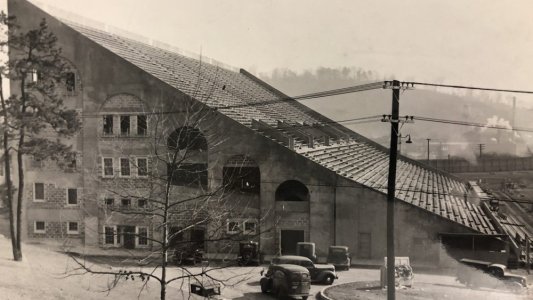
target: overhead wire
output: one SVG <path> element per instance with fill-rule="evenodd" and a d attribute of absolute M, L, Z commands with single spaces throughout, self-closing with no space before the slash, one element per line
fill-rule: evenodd
<path fill-rule="evenodd" d="M 414 121 L 415 120 L 431 122 L 447 124 L 467 126 L 473 127 L 486 128 L 504 130 L 512 131 L 529 132 L 533 132 L 533 128 L 511 127 L 492 125 L 485 124 L 465 121 L 453 120 L 434 118 L 419 116 L 413 116 Z"/>
<path fill-rule="evenodd" d="M 292 102 L 298 100 L 302 101 L 326 97 L 372 90 L 383 88 L 383 82 L 376 82 L 372 83 L 330 90 L 323 91 L 314 93 L 310 93 L 292 97 L 277 97 L 270 100 L 258 101 L 254 102 L 230 105 L 222 106 L 213 106 L 207 105 L 214 110 L 226 110 L 228 109 L 263 106 L 285 102 Z M 142 114 L 151 115 L 161 115 L 178 113 L 189 112 L 185 110 L 172 110 L 168 111 L 144 112 Z M 86 118 L 97 117 L 102 117 L 98 114 L 83 114 L 82 117 Z"/>
<path fill-rule="evenodd" d="M 453 88 L 462 89 L 479 90 L 488 91 L 503 92 L 514 93 L 529 94 L 533 94 L 533 91 L 523 90 L 501 89 L 494 88 L 478 87 L 472 86 L 458 85 L 440 84 L 432 83 L 418 82 L 414 82 L 408 81 L 410 82 L 404 82 L 408 84 L 427 86 L 440 87 Z"/>

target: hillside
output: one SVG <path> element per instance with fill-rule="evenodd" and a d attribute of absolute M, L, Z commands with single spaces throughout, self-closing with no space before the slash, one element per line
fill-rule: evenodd
<path fill-rule="evenodd" d="M 498 93 L 479 93 L 449 94 L 422 87 L 402 92 L 401 96 L 400 115 L 410 115 L 452 120 L 465 121 L 502 126 L 510 126 L 512 117 L 512 101 L 509 95 L 502 95 Z M 477 153 L 476 143 L 487 143 L 485 151 L 502 153 L 507 148 L 492 144 L 508 143 L 512 135 L 509 131 L 471 127 L 421 121 L 416 121 L 415 124 L 406 124 L 401 131 L 402 135 L 410 134 L 414 143 L 408 146 L 404 144 L 404 152 L 409 151 L 413 157 L 425 153 L 426 138 L 431 138 L 439 153 L 445 155 L 472 157 Z M 260 74 L 260 78 L 287 94 L 293 96 L 314 92 L 339 88 L 370 82 L 381 81 L 385 79 L 372 72 L 354 68 L 334 69 L 320 68 L 316 70 L 298 73 L 287 70 L 277 70 L 269 74 Z M 325 98 L 305 100 L 304 104 L 335 120 L 345 120 L 375 115 L 390 114 L 391 106 L 391 90 L 374 90 Z M 365 123 L 357 122 L 345 122 L 344 125 L 381 143 L 388 145 L 389 127 L 380 122 Z M 515 126 L 533 128 L 533 121 L 529 116 L 532 110 L 517 107 Z M 526 140 L 528 145 L 533 145 L 533 136 L 529 133 L 522 133 L 514 138 Z M 522 145 L 519 155 L 527 152 Z M 459 93 L 453 89 L 449 92 Z"/>

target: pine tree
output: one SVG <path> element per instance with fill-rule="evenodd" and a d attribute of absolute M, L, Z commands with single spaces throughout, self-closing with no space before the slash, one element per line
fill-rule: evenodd
<path fill-rule="evenodd" d="M 62 139 L 71 137 L 79 131 L 81 124 L 78 114 L 74 109 L 68 109 L 63 100 L 68 77 L 72 70 L 61 55 L 61 50 L 57 45 L 57 37 L 49 31 L 47 24 L 43 18 L 37 28 L 27 31 L 21 31 L 17 25 L 14 17 L 8 17 L 2 12 L 1 17 L 2 24 L 7 30 L 7 39 L 0 44 L 4 47 L 9 49 L 9 62 L 2 67 L 2 77 L 10 80 L 11 84 L 10 96 L 6 98 L 2 89 L 1 108 L 1 115 L 3 119 L 3 144 L 7 191 L 7 202 L 10 213 L 10 229 L 12 241 L 14 259 L 18 261 L 22 260 L 21 238 L 23 201 L 25 182 L 25 175 L 23 161 L 25 156 L 31 156 L 37 160 L 49 159 L 59 161 L 66 159 L 70 154 L 71 147 L 64 144 Z M 11 164 L 11 152 L 16 158 L 16 167 L 18 178 L 16 194 L 12 183 Z"/>

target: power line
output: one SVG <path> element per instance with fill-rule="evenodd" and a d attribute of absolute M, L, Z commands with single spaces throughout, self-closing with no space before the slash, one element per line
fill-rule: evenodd
<path fill-rule="evenodd" d="M 431 86 L 438 87 L 456 88 L 461 89 L 479 90 L 488 91 L 505 92 L 512 93 L 533 94 L 533 91 L 523 90 L 500 89 L 492 88 L 479 87 L 469 86 L 458 85 L 438 84 L 433 83 L 413 82 L 406 82 L 404 83 L 415 85 Z"/>
<path fill-rule="evenodd" d="M 301 101 L 346 94 L 378 89 L 382 89 L 384 84 L 383 82 L 368 83 L 370 84 L 357 85 L 344 88 L 329 90 L 301 95 L 292 97 L 284 97 L 272 98 L 272 100 L 268 100 L 257 102 L 237 104 L 224 106 L 206 105 L 215 110 L 224 110 L 236 108 L 241 108 L 263 106 L 285 102 L 290 103 L 297 100 L 301 100 Z M 188 110 L 173 110 L 169 111 L 147 112 L 142 113 L 148 115 L 161 115 L 178 113 L 191 112 Z M 95 117 L 102 117 L 98 114 L 93 115 L 89 114 L 85 114 L 81 116 L 86 118 Z"/>
<path fill-rule="evenodd" d="M 415 120 L 431 122 L 448 124 L 475 127 L 495 129 L 504 130 L 514 131 L 529 132 L 533 132 L 533 128 L 525 128 L 517 127 L 513 128 L 501 126 L 483 124 L 483 123 L 468 122 L 466 121 L 453 120 L 433 118 L 420 116 L 414 116 Z"/>

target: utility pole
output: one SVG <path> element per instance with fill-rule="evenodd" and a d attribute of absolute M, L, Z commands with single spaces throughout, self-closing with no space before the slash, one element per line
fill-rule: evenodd
<path fill-rule="evenodd" d="M 430 161 L 430 140 L 432 139 L 428 138 L 426 139 L 427 141 L 427 164 L 429 167 Z"/>
<path fill-rule="evenodd" d="M 387 300 L 395 300 L 395 260 L 394 237 L 394 218 L 395 196 L 396 167 L 397 159 L 397 153 L 399 126 L 399 111 L 400 89 L 400 82 L 395 79 L 392 83 L 392 103 L 391 126 L 391 134 L 389 160 L 388 184 L 387 199 L 387 270 Z"/>

